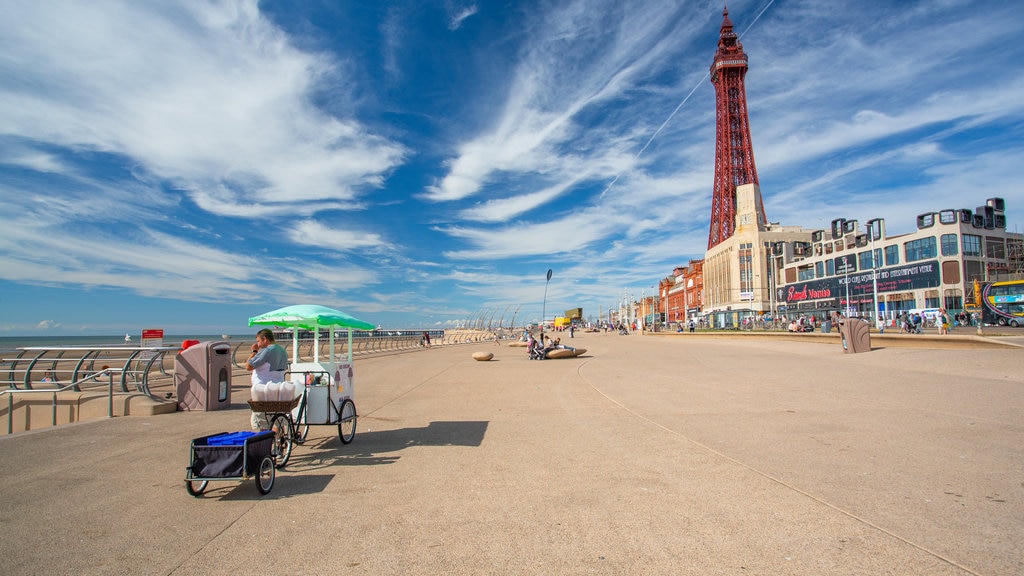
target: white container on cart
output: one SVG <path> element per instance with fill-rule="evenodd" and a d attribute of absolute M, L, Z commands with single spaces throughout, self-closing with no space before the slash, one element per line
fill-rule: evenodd
<path fill-rule="evenodd" d="M 292 364 L 289 368 L 291 379 L 300 390 L 304 388 L 306 397 L 304 414 L 299 419 L 299 407 L 295 408 L 292 415 L 300 424 L 338 424 L 342 403 L 353 398 L 353 368 L 350 362 L 305 362 Z M 313 378 L 320 377 L 320 384 L 307 382 L 307 374 Z"/>

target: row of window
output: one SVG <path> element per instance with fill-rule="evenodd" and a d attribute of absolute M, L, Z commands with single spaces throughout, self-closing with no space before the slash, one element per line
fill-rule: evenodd
<path fill-rule="evenodd" d="M 875 263 L 882 265 L 884 250 L 884 266 L 892 266 L 900 264 L 900 245 L 895 244 L 857 253 L 856 258 L 850 254 L 798 267 L 798 282 L 854 272 L 858 270 L 869 270 L 875 267 Z M 934 236 L 908 241 L 903 244 L 903 261 L 907 263 L 936 258 L 940 248 L 942 256 L 957 256 L 959 250 L 966 257 L 982 257 L 982 236 L 967 234 L 960 235 L 958 243 L 958 234 L 942 234 L 938 242 Z M 1005 259 L 1006 249 L 1002 238 L 986 238 L 985 248 L 990 258 Z"/>
<path fill-rule="evenodd" d="M 982 257 L 982 237 L 978 235 L 964 234 L 962 238 L 964 256 Z M 985 237 L 984 247 L 990 258 L 1005 259 L 1006 250 L 1004 240 L 1000 238 Z M 957 234 L 942 234 L 941 239 L 942 255 L 951 256 L 957 255 L 958 247 Z M 844 251 L 844 240 L 840 239 L 832 243 L 814 244 L 814 256 Z M 925 244 L 935 244 L 935 237 L 907 242 L 904 247 L 915 253 L 920 250 L 929 248 Z M 886 264 L 891 265 L 899 262 L 899 245 L 886 246 Z M 845 248 L 853 248 L 857 247 L 852 236 Z M 916 261 L 911 256 L 907 256 L 906 262 Z M 934 257 L 934 253 L 930 256 L 924 256 L 918 259 Z"/>

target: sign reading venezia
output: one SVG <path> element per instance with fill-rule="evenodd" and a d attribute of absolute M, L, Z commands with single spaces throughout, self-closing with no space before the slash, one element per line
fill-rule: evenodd
<path fill-rule="evenodd" d="M 803 289 L 797 292 L 795 286 L 789 286 L 786 298 L 786 302 L 795 301 L 801 301 L 809 299 L 814 299 L 831 298 L 832 296 L 831 288 L 817 289 L 812 289 L 807 284 L 803 284 Z"/>

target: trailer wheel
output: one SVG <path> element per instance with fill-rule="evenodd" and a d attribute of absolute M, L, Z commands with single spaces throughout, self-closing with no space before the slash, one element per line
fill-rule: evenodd
<path fill-rule="evenodd" d="M 269 493 L 273 487 L 275 479 L 275 466 L 274 459 L 269 455 L 264 457 L 260 464 L 258 472 L 255 478 L 256 488 L 261 495 L 265 495 Z"/>
<path fill-rule="evenodd" d="M 198 481 L 186 480 L 185 483 L 186 489 L 189 494 L 195 497 L 201 496 L 207 487 L 210 481 Z"/>

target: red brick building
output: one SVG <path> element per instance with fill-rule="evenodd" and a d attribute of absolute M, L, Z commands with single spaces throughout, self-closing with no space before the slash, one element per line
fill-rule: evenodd
<path fill-rule="evenodd" d="M 672 276 L 662 279 L 659 283 L 659 292 L 662 302 L 662 309 L 666 314 L 666 321 L 670 323 L 677 322 L 684 322 L 689 318 L 699 316 L 703 307 L 703 259 L 691 260 L 687 266 L 674 268 Z"/>

